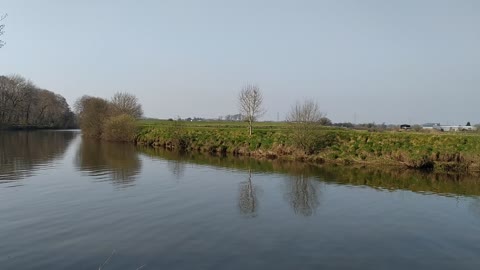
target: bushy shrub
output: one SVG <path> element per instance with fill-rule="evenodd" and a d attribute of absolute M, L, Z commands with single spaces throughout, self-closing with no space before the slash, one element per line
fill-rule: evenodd
<path fill-rule="evenodd" d="M 78 100 L 75 105 L 76 111 L 80 121 L 80 127 L 82 130 L 83 134 L 89 137 L 98 138 L 102 137 L 102 130 L 104 123 L 105 119 L 107 119 L 110 113 L 110 107 L 109 102 L 101 98 L 92 97 L 84 96 Z"/>
<path fill-rule="evenodd" d="M 136 135 L 136 131 L 137 127 L 135 118 L 129 115 L 125 114 L 121 114 L 121 115 L 108 118 L 105 122 L 103 128 L 102 139 L 109 141 L 128 142 L 134 141 Z"/>

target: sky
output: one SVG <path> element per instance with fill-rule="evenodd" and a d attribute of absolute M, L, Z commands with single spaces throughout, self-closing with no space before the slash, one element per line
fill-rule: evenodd
<path fill-rule="evenodd" d="M 8 13 L 3 39 L 7 43 L 0 51 L 0 75 L 19 74 L 31 80 L 38 86 L 63 95 L 71 105 L 83 94 L 108 98 L 120 90 L 136 94 L 143 106 L 146 116 L 158 118 L 213 117 L 238 113 L 238 92 L 247 83 L 259 85 L 263 93 L 266 113 L 262 120 L 282 120 L 295 102 L 313 98 L 333 122 L 419 123 L 436 122 L 451 124 L 480 123 L 480 0 L 368 0 L 360 1 L 256 0 L 150 1 L 90 0 L 76 1 L 54 0 L 1 0 L 0 13 Z"/>

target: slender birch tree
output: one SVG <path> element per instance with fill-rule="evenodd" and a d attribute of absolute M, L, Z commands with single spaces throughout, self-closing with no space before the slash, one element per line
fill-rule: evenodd
<path fill-rule="evenodd" d="M 247 84 L 241 89 L 239 96 L 239 106 L 240 112 L 244 121 L 248 122 L 249 135 L 252 135 L 253 131 L 253 124 L 259 118 L 264 115 L 265 111 L 263 107 L 263 96 L 259 87 L 251 84 Z"/>

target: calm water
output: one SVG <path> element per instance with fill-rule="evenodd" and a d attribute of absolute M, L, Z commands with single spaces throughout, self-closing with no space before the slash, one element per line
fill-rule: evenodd
<path fill-rule="evenodd" d="M 313 167 L 301 164 L 214 157 L 203 155 L 182 155 L 145 148 L 136 148 L 130 145 L 99 143 L 82 139 L 78 132 L 41 131 L 35 132 L 0 132 L 0 269 L 132 269 L 218 269 L 480 269 L 480 179 L 466 176 L 451 176 L 415 173 L 399 170 L 382 171 L 335 167 Z"/>

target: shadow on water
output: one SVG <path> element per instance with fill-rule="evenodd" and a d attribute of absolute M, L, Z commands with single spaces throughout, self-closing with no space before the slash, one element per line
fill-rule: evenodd
<path fill-rule="evenodd" d="M 177 162 L 201 165 L 227 169 L 244 170 L 247 175 L 250 170 L 254 173 L 271 173 L 285 175 L 291 177 L 290 187 L 286 197 L 298 214 L 309 215 L 319 206 L 319 191 L 318 182 L 355 186 L 365 186 L 376 189 L 389 191 L 406 190 L 422 194 L 436 194 L 446 196 L 480 196 L 480 176 L 464 174 L 450 174 L 414 171 L 401 168 L 370 168 L 326 165 L 320 166 L 297 162 L 273 160 L 261 160 L 244 157 L 235 157 L 215 156 L 199 153 L 180 154 L 175 152 L 145 147 L 137 147 L 138 151 L 149 157 L 162 159 L 173 163 Z M 251 183 L 251 179 L 245 183 L 246 191 Z"/>
<path fill-rule="evenodd" d="M 142 163 L 138 156 L 135 146 L 128 144 L 121 144 L 102 142 L 96 140 L 85 138 L 83 138 L 78 148 L 75 160 L 75 165 L 78 170 L 95 179 L 101 181 L 110 181 L 123 187 L 131 186 L 140 172 L 142 167 Z"/>
<path fill-rule="evenodd" d="M 50 167 L 54 161 L 61 159 L 70 144 L 79 133 L 75 131 L 0 131 L 0 183 L 6 183 L 22 179 L 34 175 L 38 170 Z"/>

